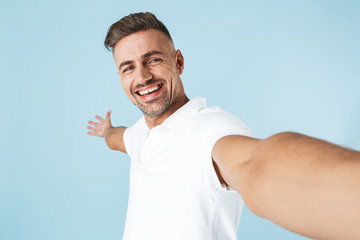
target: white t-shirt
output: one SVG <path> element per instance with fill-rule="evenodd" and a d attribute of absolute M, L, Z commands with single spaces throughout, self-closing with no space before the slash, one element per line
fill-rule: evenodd
<path fill-rule="evenodd" d="M 144 118 L 142 118 L 124 132 L 124 141 L 127 153 L 131 156 L 130 181 L 130 190 L 124 235 L 123 240 L 221 240 L 236 239 L 236 233 L 243 205 L 242 197 L 236 192 L 221 185 L 212 163 L 212 149 L 217 140 L 226 135 L 240 135 L 253 136 L 252 131 L 239 119 L 227 112 L 217 107 L 207 108 L 204 98 L 197 97 L 191 100 L 169 117 L 161 124 L 149 130 Z"/>

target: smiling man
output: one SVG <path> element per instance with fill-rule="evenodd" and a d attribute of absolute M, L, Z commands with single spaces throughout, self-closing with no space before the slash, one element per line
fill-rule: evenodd
<path fill-rule="evenodd" d="M 154 29 L 150 29 L 146 31 L 141 31 L 127 36 L 113 46 L 114 59 L 119 71 L 118 74 L 122 80 L 122 85 L 125 92 L 132 102 L 141 109 L 150 128 L 158 125 L 188 101 L 184 91 L 180 77 L 185 63 L 180 50 L 175 51 L 172 41 L 164 34 Z"/>
<path fill-rule="evenodd" d="M 132 240 L 155 239 L 196 239 L 213 240 L 236 239 L 236 233 L 244 201 L 252 212 L 297 233 L 314 238 L 329 239 L 360 239 L 360 231 L 358 224 L 360 217 L 360 153 L 296 133 L 280 133 L 263 140 L 253 138 L 253 133 L 241 120 L 217 107 L 207 107 L 204 98 L 196 98 L 189 100 L 186 95 L 180 77 L 184 68 L 184 59 L 180 51 L 175 49 L 170 34 L 164 25 L 152 13 L 138 13 L 127 16 L 110 26 L 104 45 L 112 51 L 124 91 L 132 102 L 142 110 L 144 116 L 131 127 L 112 127 L 109 110 L 104 118 L 95 116 L 99 122 L 89 121 L 89 135 L 104 137 L 108 146 L 112 149 L 121 151 L 130 155 L 131 160 L 129 201 L 124 234 L 124 239 Z"/>

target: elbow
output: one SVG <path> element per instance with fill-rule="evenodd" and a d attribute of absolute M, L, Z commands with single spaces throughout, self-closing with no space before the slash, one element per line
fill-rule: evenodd
<path fill-rule="evenodd" d="M 108 147 L 112 150 L 116 150 L 115 144 L 108 138 L 105 138 L 105 141 Z"/>
<path fill-rule="evenodd" d="M 109 138 L 105 138 L 106 143 L 108 147 L 112 150 L 121 151 L 119 152 L 127 153 L 125 149 L 125 146 L 124 146 L 117 141 L 115 140 L 117 139 Z"/>

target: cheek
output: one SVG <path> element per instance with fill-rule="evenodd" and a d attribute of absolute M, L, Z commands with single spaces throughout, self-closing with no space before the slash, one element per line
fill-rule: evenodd
<path fill-rule="evenodd" d="M 121 80 L 121 85 L 123 89 L 125 92 L 126 93 L 128 94 L 129 93 L 131 88 L 130 89 L 130 84 L 126 81 L 125 80 Z"/>
<path fill-rule="evenodd" d="M 178 72 L 176 70 L 172 65 L 168 64 L 164 64 L 156 66 L 151 69 L 151 73 L 153 74 L 155 78 L 157 77 L 161 77 L 169 79 L 172 76 Z"/>
<path fill-rule="evenodd" d="M 133 81 L 132 80 L 128 78 L 125 78 L 121 80 L 121 85 L 124 91 L 128 97 L 131 97 L 132 93 L 131 95 L 131 90 Z"/>

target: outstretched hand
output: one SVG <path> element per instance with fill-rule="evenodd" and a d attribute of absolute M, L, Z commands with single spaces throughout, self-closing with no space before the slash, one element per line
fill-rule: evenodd
<path fill-rule="evenodd" d="M 94 131 L 92 132 L 90 131 L 86 134 L 93 136 L 105 137 L 105 133 L 108 129 L 112 128 L 111 120 L 110 117 L 111 111 L 107 111 L 105 119 L 97 115 L 95 117 L 99 122 L 99 123 L 92 121 L 88 121 L 88 124 L 93 125 L 87 127 L 88 129 Z"/>

